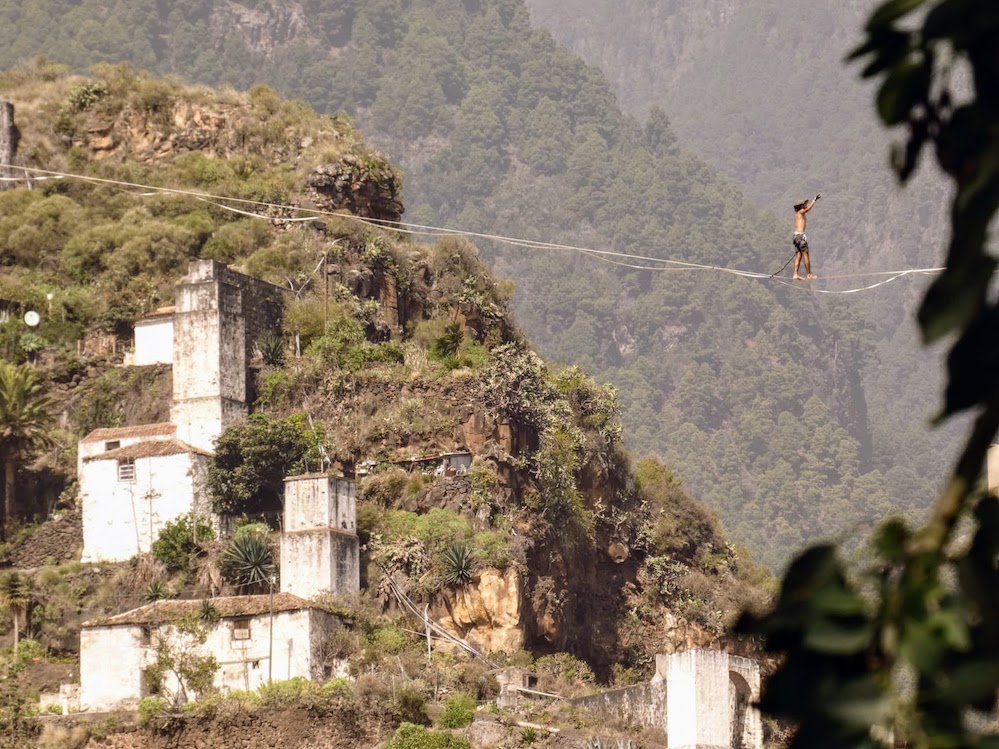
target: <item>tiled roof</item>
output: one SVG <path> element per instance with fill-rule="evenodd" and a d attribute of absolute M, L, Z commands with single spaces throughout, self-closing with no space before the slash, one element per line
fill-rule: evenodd
<path fill-rule="evenodd" d="M 222 619 L 270 614 L 272 597 L 274 613 L 319 608 L 306 600 L 289 593 L 275 593 L 271 596 L 267 594 L 223 597 L 209 599 Z M 118 615 L 95 618 L 83 623 L 82 627 L 98 627 L 124 625 L 161 624 L 173 621 L 186 615 L 199 612 L 202 605 L 201 600 L 160 600 Z"/>
<path fill-rule="evenodd" d="M 100 428 L 96 429 L 83 438 L 83 442 L 106 441 L 124 438 L 170 435 L 175 434 L 176 426 L 169 422 L 114 428 Z"/>
<path fill-rule="evenodd" d="M 129 458 L 133 459 L 184 454 L 195 454 L 208 456 L 212 454 L 176 439 L 140 442 L 111 450 L 84 458 L 84 462 Z"/>

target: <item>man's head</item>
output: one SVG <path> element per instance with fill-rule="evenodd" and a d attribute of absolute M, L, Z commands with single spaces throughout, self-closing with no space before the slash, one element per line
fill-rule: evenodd
<path fill-rule="evenodd" d="M 796 212 L 799 211 L 805 207 L 809 201 L 808 199 L 804 199 L 799 202 L 795 204 L 793 208 Z"/>

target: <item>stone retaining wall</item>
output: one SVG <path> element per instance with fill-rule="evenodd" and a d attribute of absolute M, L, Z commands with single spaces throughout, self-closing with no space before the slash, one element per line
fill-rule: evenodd
<path fill-rule="evenodd" d="M 14 545 L 10 555 L 10 565 L 17 569 L 34 568 L 53 563 L 58 564 L 79 559 L 83 544 L 82 515 L 78 508 L 57 514 L 47 521 L 30 536 Z"/>
<path fill-rule="evenodd" d="M 598 694 L 570 699 L 570 704 L 583 708 L 588 714 L 604 716 L 608 720 L 632 726 L 654 727 L 667 730 L 667 687 L 664 681 L 641 684 L 606 691 Z"/>

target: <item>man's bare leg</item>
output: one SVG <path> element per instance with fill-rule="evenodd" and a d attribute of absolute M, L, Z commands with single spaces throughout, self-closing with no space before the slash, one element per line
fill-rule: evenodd
<path fill-rule="evenodd" d="M 810 264 L 810 259 L 808 251 L 804 250 L 801 254 L 803 254 L 806 271 L 806 280 L 812 280 L 818 278 L 811 273 Z"/>
<path fill-rule="evenodd" d="M 793 273 L 792 280 L 806 280 L 799 275 L 799 268 L 802 256 L 802 252 L 796 251 L 794 259 Z M 808 269 L 807 259 L 806 262 L 806 273 Z"/>

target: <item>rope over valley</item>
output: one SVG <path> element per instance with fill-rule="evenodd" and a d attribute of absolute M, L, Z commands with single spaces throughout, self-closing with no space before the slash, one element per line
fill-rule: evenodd
<path fill-rule="evenodd" d="M 885 277 L 868 285 L 846 289 L 816 289 L 814 282 L 796 283 L 773 274 L 670 259 L 665 259 L 601 249 L 523 239 L 514 237 L 427 225 L 362 217 L 310 208 L 216 195 L 199 191 L 162 187 L 72 173 L 17 166 L 7 168 L 21 170 L 26 176 L 1 178 L 5 182 L 29 182 L 50 179 L 72 179 L 126 189 L 138 196 L 174 195 L 194 198 L 239 215 L 281 223 L 310 222 L 322 217 L 333 217 L 414 236 L 437 237 L 451 236 L 485 240 L 516 247 L 574 252 L 611 264 L 632 269 L 658 272 L 713 271 L 755 280 L 771 281 L 800 291 L 836 295 L 851 294 L 871 290 L 910 275 L 930 275 L 942 272 L 944 267 L 921 268 L 833 275 L 821 277 L 817 280 L 834 280 Z M 236 208 L 231 203 L 257 208 L 304 214 L 296 217 L 275 216 Z"/>

